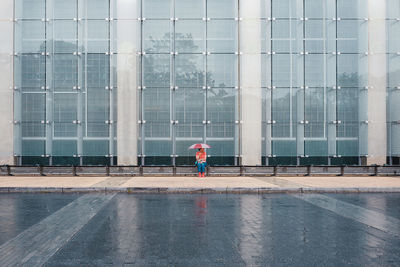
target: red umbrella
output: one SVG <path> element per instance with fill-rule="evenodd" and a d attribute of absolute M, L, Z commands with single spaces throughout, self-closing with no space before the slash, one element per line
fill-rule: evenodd
<path fill-rule="evenodd" d="M 194 144 L 189 147 L 189 149 L 194 149 L 207 148 L 211 148 L 209 145 L 201 143 L 197 143 L 199 144 Z"/>

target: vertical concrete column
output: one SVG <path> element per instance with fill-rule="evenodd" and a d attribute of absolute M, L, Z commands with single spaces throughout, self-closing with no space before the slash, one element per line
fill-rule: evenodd
<path fill-rule="evenodd" d="M 262 102 L 261 79 L 261 19 L 261 0 L 247 0 L 239 2 L 239 14 L 242 19 L 239 23 L 239 33 L 240 51 L 243 53 L 240 62 L 241 109 L 242 126 L 241 137 L 242 165 L 261 165 L 262 141 Z"/>
<path fill-rule="evenodd" d="M 0 123 L 0 164 L 14 164 L 13 153 L 14 149 L 13 147 L 14 143 L 13 130 L 13 77 L 13 45 L 14 41 L 13 39 L 14 27 L 13 23 L 14 13 L 14 0 L 2 0 L 0 3 L 0 76 Z"/>
<path fill-rule="evenodd" d="M 387 59 L 386 52 L 386 1 L 376 0 L 368 0 L 369 16 L 368 33 L 369 43 L 368 66 L 368 81 L 369 85 L 368 94 L 368 156 L 366 160 L 366 164 L 385 164 L 387 153 L 387 136 L 386 113 L 386 77 L 387 73 L 386 64 Z"/>
<path fill-rule="evenodd" d="M 114 38 L 117 43 L 117 91 L 117 153 L 119 165 L 137 165 L 138 122 L 139 106 L 137 97 L 138 81 L 138 59 L 137 52 L 139 49 L 138 45 L 140 37 L 140 28 L 137 20 L 140 8 L 138 0 L 129 1 L 123 0 L 116 0 L 116 6 L 117 32 Z"/>

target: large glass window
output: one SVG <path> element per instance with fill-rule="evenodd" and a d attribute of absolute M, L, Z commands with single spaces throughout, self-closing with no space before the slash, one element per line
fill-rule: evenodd
<path fill-rule="evenodd" d="M 66 164 L 106 164 L 111 162 L 107 156 L 116 152 L 111 150 L 110 140 L 115 139 L 111 124 L 115 127 L 116 120 L 111 117 L 111 111 L 116 102 L 111 101 L 114 88 L 110 78 L 117 62 L 111 60 L 111 31 L 110 6 L 114 1 L 104 0 L 65 1 L 57 0 L 17 0 L 16 5 L 15 40 L 15 57 L 14 72 L 16 89 L 15 94 L 15 132 L 20 135 L 15 153 L 22 159 L 19 163 Z"/>
<path fill-rule="evenodd" d="M 140 144 L 143 155 L 142 164 L 192 164 L 195 152 L 186 150 L 191 144 L 203 142 L 212 143 L 213 148 L 211 162 L 215 164 L 232 164 L 235 155 L 236 129 L 238 98 L 237 92 L 238 82 L 238 20 L 233 19 L 238 15 L 237 0 L 217 1 L 212 0 L 196 1 L 163 1 L 147 0 L 142 2 L 144 20 L 141 25 L 143 39 L 142 40 L 141 71 L 142 75 L 141 92 L 142 101 L 141 116 L 141 134 L 143 138 Z"/>

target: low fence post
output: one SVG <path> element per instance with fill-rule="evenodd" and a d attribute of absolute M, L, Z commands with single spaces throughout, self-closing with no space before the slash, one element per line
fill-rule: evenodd
<path fill-rule="evenodd" d="M 141 164 L 139 167 L 139 172 L 140 176 L 143 176 L 144 171 L 143 173 L 143 167 Z"/>
<path fill-rule="evenodd" d="M 378 176 L 378 165 L 375 165 L 374 168 L 374 176 Z"/>
<path fill-rule="evenodd" d="M 72 167 L 72 174 L 73 176 L 77 176 L 76 166 L 74 164 Z"/>
<path fill-rule="evenodd" d="M 11 169 L 9 165 L 6 165 L 7 175 L 10 176 L 11 176 Z"/>
<path fill-rule="evenodd" d="M 306 176 L 310 176 L 311 174 L 311 165 L 310 165 L 308 166 L 307 167 L 307 172 Z"/>
<path fill-rule="evenodd" d="M 341 166 L 340 169 L 341 167 L 340 172 L 340 176 L 344 176 L 344 170 L 345 166 Z"/>
<path fill-rule="evenodd" d="M 273 166 L 273 176 L 277 176 L 277 166 Z"/>
<path fill-rule="evenodd" d="M 43 166 L 39 164 L 38 165 L 38 171 L 40 176 L 44 176 L 43 173 Z"/>

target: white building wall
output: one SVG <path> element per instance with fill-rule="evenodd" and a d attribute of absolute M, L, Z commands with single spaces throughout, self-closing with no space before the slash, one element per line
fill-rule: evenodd
<path fill-rule="evenodd" d="M 369 45 L 368 70 L 368 79 L 369 83 L 368 96 L 368 155 L 366 163 L 369 165 L 372 164 L 386 164 L 387 147 L 386 102 L 386 77 L 387 73 L 386 64 L 387 57 L 386 52 L 386 1 L 378 0 L 368 0 L 369 10 L 369 23 L 368 27 Z"/>
<path fill-rule="evenodd" d="M 13 40 L 13 23 L 14 5 L 13 0 L 2 0 L 0 3 L 0 75 L 0 121 L 0 164 L 14 164 L 13 155 L 13 118 Z"/>
<path fill-rule="evenodd" d="M 239 32 L 240 52 L 242 52 L 240 63 L 240 70 L 241 104 L 240 108 L 242 124 L 241 125 L 241 137 L 242 165 L 261 165 L 262 131 L 262 103 L 261 80 L 261 14 L 261 0 L 248 0 L 246 1 L 240 1 L 239 13 L 241 18 Z"/>

